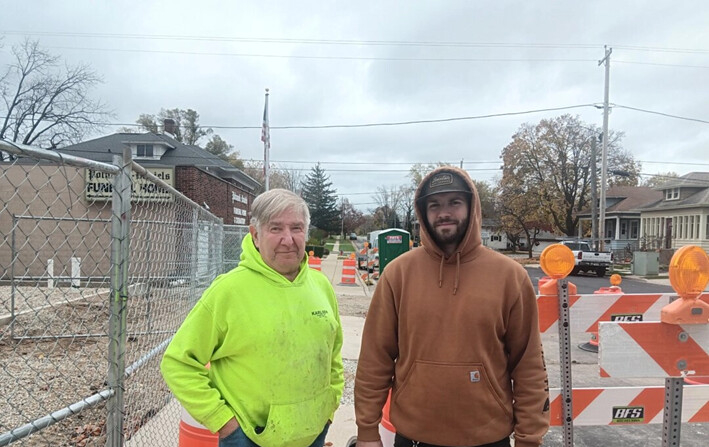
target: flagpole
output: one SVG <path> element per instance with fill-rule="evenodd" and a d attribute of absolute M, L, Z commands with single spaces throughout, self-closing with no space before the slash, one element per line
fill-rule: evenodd
<path fill-rule="evenodd" d="M 264 169 L 265 187 L 265 191 L 269 191 L 270 163 L 270 130 L 268 114 L 268 104 L 269 90 L 267 87 L 265 90 L 265 102 L 263 122 L 262 131 L 262 135 L 261 139 L 264 144 Z"/>

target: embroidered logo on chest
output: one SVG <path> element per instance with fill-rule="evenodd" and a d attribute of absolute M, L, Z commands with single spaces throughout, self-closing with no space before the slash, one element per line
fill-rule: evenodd
<path fill-rule="evenodd" d="M 327 317 L 328 313 L 329 313 L 328 310 L 318 310 L 316 311 L 312 311 L 311 315 L 317 317 L 323 318 Z"/>

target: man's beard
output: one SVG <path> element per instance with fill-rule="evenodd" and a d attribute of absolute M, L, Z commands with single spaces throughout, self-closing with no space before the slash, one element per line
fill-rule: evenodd
<path fill-rule="evenodd" d="M 437 225 L 434 224 L 431 233 L 433 239 L 439 247 L 446 245 L 453 244 L 456 246 L 460 243 L 465 235 L 468 225 L 469 220 L 467 218 L 461 221 L 447 220 L 437 222 L 437 224 L 446 223 L 456 223 L 455 231 L 446 231 L 442 233 L 438 230 Z"/>

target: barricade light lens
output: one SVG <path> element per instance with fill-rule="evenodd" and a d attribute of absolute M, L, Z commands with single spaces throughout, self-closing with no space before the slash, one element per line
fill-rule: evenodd
<path fill-rule="evenodd" d="M 553 244 L 546 247 L 543 251 L 540 257 L 540 262 L 542 270 L 551 278 L 558 279 L 566 277 L 572 270 L 575 264 L 574 256 L 571 250 L 566 246 L 559 244 Z"/>
<path fill-rule="evenodd" d="M 689 245 L 681 248 L 674 254 L 670 262 L 669 271 L 670 282 L 675 291 L 683 298 L 692 299 L 700 295 L 709 282 L 709 258 L 703 249 L 694 245 Z"/>
<path fill-rule="evenodd" d="M 620 285 L 622 281 L 622 277 L 618 274 L 614 274 L 610 276 L 610 282 L 612 286 L 618 286 Z"/>
<path fill-rule="evenodd" d="M 312 250 L 311 249 L 308 253 L 308 255 L 312 257 L 313 255 L 314 257 L 314 251 Z"/>

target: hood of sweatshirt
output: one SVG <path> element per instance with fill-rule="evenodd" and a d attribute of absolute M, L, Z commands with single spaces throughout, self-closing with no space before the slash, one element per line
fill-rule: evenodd
<path fill-rule="evenodd" d="M 268 265 L 263 259 L 260 253 L 254 244 L 251 234 L 247 234 L 242 241 L 242 252 L 240 256 L 240 260 L 239 267 L 248 269 L 260 273 L 268 280 L 277 284 L 286 285 L 297 285 L 303 282 L 308 271 L 307 262 L 307 255 L 304 256 L 300 263 L 299 273 L 292 282 Z"/>
<path fill-rule="evenodd" d="M 416 214 L 420 223 L 420 236 L 422 245 L 427 254 L 439 262 L 439 287 L 442 287 L 444 264 L 456 264 L 456 271 L 454 293 L 457 289 L 459 280 L 460 264 L 468 262 L 474 259 L 484 247 L 482 246 L 481 229 L 481 210 L 479 196 L 473 183 L 466 171 L 453 167 L 448 166 L 435 169 L 424 178 L 416 190 L 415 196 Z M 444 252 L 436 243 L 431 234 L 431 230 L 426 218 L 425 199 L 418 200 L 431 189 L 431 185 L 445 173 L 457 176 L 469 187 L 471 194 L 467 229 L 463 238 L 451 256 L 446 258 Z"/>

